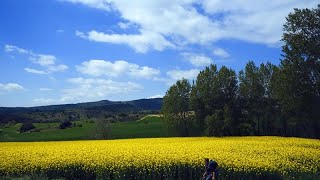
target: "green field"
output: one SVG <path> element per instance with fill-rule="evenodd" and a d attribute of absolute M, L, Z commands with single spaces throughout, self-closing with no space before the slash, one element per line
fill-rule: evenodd
<path fill-rule="evenodd" d="M 70 140 L 74 140 L 95 139 L 96 131 L 96 123 L 91 123 L 88 121 L 73 121 L 78 125 L 82 124 L 82 127 L 75 127 L 64 129 L 58 129 L 59 123 L 34 123 L 35 127 L 41 131 L 39 132 L 33 132 L 19 133 L 18 131 L 21 125 L 20 123 L 11 126 L 5 127 L 0 128 L 0 141 L 4 142 L 5 141 L 51 141 Z M 154 116 L 147 116 L 147 117 L 140 119 L 142 120 L 125 122 L 112 123 L 111 136 L 112 139 L 133 138 L 161 137 L 166 137 L 167 135 L 165 129 L 163 125 L 160 117 Z"/>

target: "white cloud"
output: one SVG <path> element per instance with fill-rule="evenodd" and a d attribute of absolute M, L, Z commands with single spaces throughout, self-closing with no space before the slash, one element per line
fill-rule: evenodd
<path fill-rule="evenodd" d="M 59 72 L 64 71 L 68 69 L 68 66 L 67 66 L 63 64 L 58 64 L 56 63 L 57 59 L 54 55 L 44 54 L 40 54 L 34 53 L 30 50 L 27 50 L 16 46 L 10 45 L 8 45 L 8 44 L 4 46 L 4 51 L 9 53 L 13 53 L 15 52 L 21 54 L 27 55 L 29 60 L 33 63 L 36 64 L 40 65 L 43 69 L 44 68 L 43 70 L 39 70 L 28 68 L 24 68 L 24 70 L 30 73 L 39 74 L 49 74 L 55 72 Z"/>
<path fill-rule="evenodd" d="M 24 68 L 25 71 L 30 73 L 37 74 L 47 74 L 47 72 L 40 70 L 38 70 L 30 68 Z"/>
<path fill-rule="evenodd" d="M 79 72 L 93 76 L 100 76 L 104 75 L 114 77 L 118 76 L 125 72 L 129 69 L 132 68 L 132 65 L 125 61 L 116 61 L 113 63 L 109 61 L 101 60 L 90 60 L 82 63 L 81 65 L 77 66 L 76 67 L 76 68 Z"/>
<path fill-rule="evenodd" d="M 216 48 L 213 50 L 213 54 L 221 58 L 226 58 L 230 57 L 230 54 L 228 52 L 221 48 Z"/>
<path fill-rule="evenodd" d="M 140 67 L 139 65 L 120 60 L 121 61 L 116 61 L 113 63 L 109 61 L 101 60 L 90 60 L 84 62 L 80 65 L 75 67 L 77 70 L 82 73 L 97 77 L 99 76 L 103 76 L 116 77 L 123 75 L 127 75 L 134 78 L 139 78 L 150 79 L 160 74 L 160 71 L 146 66 Z"/>
<path fill-rule="evenodd" d="M 109 11 L 111 7 L 111 4 L 106 1 L 102 0 L 63 0 L 61 1 L 66 1 L 76 4 L 83 4 L 90 7 L 99 9 Z"/>
<path fill-rule="evenodd" d="M 161 98 L 163 98 L 163 95 L 158 94 L 156 95 L 155 95 L 148 97 L 148 99 Z"/>
<path fill-rule="evenodd" d="M 135 51 L 140 53 L 144 53 L 151 49 L 154 49 L 160 51 L 168 47 L 174 48 L 176 46 L 175 45 L 166 40 L 161 34 L 150 32 L 145 31 L 140 34 L 107 34 L 102 32 L 98 32 L 93 30 L 93 31 L 88 32 L 87 34 L 77 31 L 76 30 L 76 35 L 82 38 L 84 38 L 93 41 L 99 42 L 103 42 L 117 44 L 125 44 L 129 46 L 135 50 Z"/>
<path fill-rule="evenodd" d="M 61 96 L 53 99 L 51 98 L 37 98 L 33 99 L 33 105 L 40 105 L 59 104 L 72 103 L 85 102 L 98 101 L 96 100 L 115 98 L 113 97 L 118 96 L 122 97 L 125 95 L 129 95 L 135 92 L 140 92 L 143 88 L 143 86 L 137 83 L 128 81 L 129 82 L 120 82 L 109 79 L 97 78 L 85 78 L 79 77 L 73 78 L 66 79 L 70 87 L 61 90 Z M 39 91 L 51 91 L 54 89 L 46 88 L 40 88 Z"/>
<path fill-rule="evenodd" d="M 33 104 L 37 106 L 44 105 L 48 105 L 56 104 L 60 103 L 55 100 L 50 98 L 35 98 L 37 99 L 33 99 Z"/>
<path fill-rule="evenodd" d="M 68 79 L 69 84 L 70 83 L 75 87 L 63 90 L 63 95 L 59 101 L 60 102 L 65 102 L 90 101 L 102 99 L 106 99 L 108 96 L 113 95 L 117 95 L 126 93 L 130 93 L 142 90 L 143 88 L 141 85 L 133 82 L 119 82 L 108 79 L 94 78 L 84 78 L 78 77 L 80 78 L 74 78 Z"/>
<path fill-rule="evenodd" d="M 155 81 L 162 82 L 166 84 L 167 86 L 171 86 L 173 84 L 178 80 L 181 80 L 182 78 L 190 80 L 190 81 L 196 79 L 198 74 L 199 74 L 200 70 L 201 69 L 191 69 L 187 70 L 171 70 L 166 73 L 167 77 L 166 78 L 162 78 L 156 77 L 152 79 Z"/>
<path fill-rule="evenodd" d="M 50 66 L 48 66 L 48 71 L 49 73 L 54 72 L 62 72 L 68 69 L 68 66 L 61 64 L 60 65 Z"/>
<path fill-rule="evenodd" d="M 4 47 L 4 51 L 7 52 L 12 52 L 16 51 L 21 54 L 32 54 L 32 52 L 28 50 L 21 48 L 20 48 L 16 46 L 6 44 Z"/>
<path fill-rule="evenodd" d="M 62 29 L 57 29 L 56 32 L 59 33 L 63 33 L 65 31 Z"/>
<path fill-rule="evenodd" d="M 185 52 L 185 53 L 180 54 L 185 57 L 187 61 L 188 60 L 192 65 L 199 67 L 203 66 L 207 66 L 211 64 L 214 61 L 211 58 L 201 54 L 197 54 Z"/>
<path fill-rule="evenodd" d="M 86 35 L 84 33 L 77 30 L 75 31 L 75 35 L 80 37 L 86 39 Z"/>
<path fill-rule="evenodd" d="M 318 2 L 311 0 L 289 0 L 277 1 L 263 0 L 259 1 L 253 0 L 242 1 L 238 0 L 205 0 L 201 1 L 189 0 L 172 0 L 152 1 L 146 0 L 142 1 L 112 0 L 70 0 L 68 1 L 80 3 L 87 6 L 106 10 L 109 12 L 116 12 L 123 21 L 137 25 L 139 34 L 110 34 L 99 32 L 93 30 L 87 33 L 82 34 L 86 39 L 94 41 L 118 44 L 126 44 L 137 51 L 143 53 L 149 50 L 153 49 L 161 51 L 167 48 L 175 48 L 190 44 L 195 44 L 206 45 L 224 39 L 233 39 L 270 45 L 274 45 L 278 44 L 282 34 L 282 26 L 285 22 L 285 17 L 296 8 L 311 8 L 316 6 Z M 205 13 L 199 12 L 199 7 L 205 11 Z"/>
<path fill-rule="evenodd" d="M 0 82 L 0 91 L 5 91 L 9 92 L 16 91 L 24 90 L 24 87 L 16 83 L 12 83 L 2 84 Z"/>
<path fill-rule="evenodd" d="M 35 64 L 36 63 L 42 66 L 47 66 L 55 64 L 56 58 L 56 57 L 52 55 L 48 55 L 38 54 L 36 57 L 32 58 L 32 62 L 33 60 Z"/>
<path fill-rule="evenodd" d="M 173 80 L 179 80 L 183 78 L 190 80 L 196 79 L 196 78 L 200 71 L 199 69 L 192 69 L 188 70 L 172 70 L 167 72 L 167 75 Z"/>
<path fill-rule="evenodd" d="M 121 29 L 127 29 L 133 24 L 129 23 L 119 22 L 118 25 Z"/>
<path fill-rule="evenodd" d="M 128 73 L 129 75 L 129 76 L 137 78 L 141 78 L 150 79 L 154 77 L 159 75 L 160 73 L 160 71 L 156 69 L 145 66 L 142 66 L 144 67 L 130 69 Z"/>
<path fill-rule="evenodd" d="M 41 88 L 38 90 L 43 91 L 52 91 L 54 89 L 48 88 Z"/>
<path fill-rule="evenodd" d="M 243 1 L 235 0 L 228 1 L 218 0 L 212 1 L 208 0 L 204 0 L 202 5 L 204 9 L 207 13 L 211 15 L 218 14 L 224 14 L 224 15 L 221 21 L 224 25 L 224 29 L 226 32 L 226 38 L 230 38 L 242 40 L 250 42 L 254 42 L 266 44 L 271 45 L 278 44 L 281 38 L 283 25 L 286 21 L 285 17 L 291 12 L 293 11 L 293 8 L 304 8 L 308 7 L 311 8 L 315 7 L 317 3 L 311 0 L 302 1 L 298 0 L 286 0 L 280 1 L 260 0 L 262 1 L 249 0 L 244 3 Z"/>

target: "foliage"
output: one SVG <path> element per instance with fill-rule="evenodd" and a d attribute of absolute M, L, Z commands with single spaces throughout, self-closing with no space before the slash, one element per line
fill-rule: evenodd
<path fill-rule="evenodd" d="M 72 123 L 69 121 L 65 121 L 61 123 L 60 123 L 59 127 L 60 129 L 64 129 L 68 128 L 72 126 Z"/>
<path fill-rule="evenodd" d="M 26 132 L 35 128 L 35 126 L 31 123 L 23 123 L 20 128 L 19 130 L 21 134 L 22 133 Z"/>
<path fill-rule="evenodd" d="M 288 15 L 286 24 L 284 26 L 284 32 L 282 40 L 284 44 L 282 48 L 283 52 L 283 57 L 279 68 L 277 87 L 275 91 L 276 97 L 279 101 L 286 131 L 284 133 L 288 135 L 300 134 L 302 136 L 320 137 L 320 133 L 319 130 L 320 126 L 318 108 L 320 93 L 320 10 L 320 4 L 316 9 L 295 9 L 294 12 Z"/>
<path fill-rule="evenodd" d="M 91 123 L 84 121 L 74 121 L 78 125 L 72 128 L 62 129 L 56 128 L 60 125 L 57 123 L 33 123 L 37 130 L 40 130 L 40 132 L 32 133 L 34 132 L 26 133 L 16 133 L 19 129 L 21 125 L 20 123 L 16 125 L 1 129 L 2 131 L 0 135 L 0 142 L 7 141 L 15 141 L 19 142 L 28 141 L 54 141 L 77 140 L 96 139 L 97 123 Z M 160 117 L 156 116 L 147 116 L 141 120 L 137 121 L 132 121 L 111 123 L 112 128 L 111 135 L 112 139 L 135 138 L 158 137 L 167 137 L 166 129 L 165 128 Z M 146 121 L 149 124 L 145 124 Z"/>
<path fill-rule="evenodd" d="M 179 81 L 168 90 L 163 103 L 163 112 L 168 112 L 165 117 L 166 121 L 178 123 L 176 132 L 182 131 L 184 127 L 179 124 L 179 118 L 173 115 L 183 111 L 179 103 L 182 98 L 186 108 L 188 103 L 190 108 L 188 111 L 193 112 L 193 122 L 198 125 L 198 134 L 203 134 L 211 136 L 248 135 L 275 135 L 320 138 L 320 113 L 319 109 L 320 105 L 320 5 L 314 9 L 295 9 L 293 13 L 290 13 L 284 26 L 282 54 L 283 58 L 279 66 L 274 65 L 269 62 L 263 63 L 258 66 L 252 61 L 249 61 L 244 68 L 237 75 L 235 71 L 224 66 L 219 69 L 216 65 L 211 65 L 199 73 L 196 80 L 188 90 L 185 96 L 179 96 L 179 92 L 178 83 L 185 80 Z"/>
<path fill-rule="evenodd" d="M 97 125 L 96 128 L 96 137 L 99 139 L 109 139 L 111 138 L 111 134 L 112 130 L 111 123 L 110 121 L 100 120 L 96 120 Z"/>
<path fill-rule="evenodd" d="M 319 179 L 320 161 L 320 144 L 319 140 L 296 138 L 266 137 L 248 137 L 214 138 L 198 137 L 200 138 L 170 138 L 140 139 L 85 141 L 40 142 L 20 143 L 0 143 L 0 176 L 9 176 L 31 174 L 46 174 L 50 179 L 62 177 L 70 179 L 80 178 L 85 175 L 95 176 L 99 179 L 123 179 L 127 176 L 127 179 L 200 179 L 203 172 L 203 162 L 204 158 L 215 159 L 219 165 L 219 179 L 236 179 L 240 177 L 244 179 L 296 179 L 309 177 L 309 179 Z"/>
<path fill-rule="evenodd" d="M 134 114 L 139 114 L 144 115 L 152 113 L 159 113 L 162 103 L 162 98 L 157 98 L 155 99 L 142 99 L 131 101 L 126 101 L 116 102 L 104 100 L 103 101 L 83 103 L 74 104 L 58 105 L 47 106 L 33 107 L 24 108 L 20 107 L 12 108 L 0 107 L 0 125 L 6 124 L 10 121 L 15 121 L 19 123 L 27 122 L 31 122 L 35 123 L 39 122 L 56 122 L 61 123 L 62 120 L 77 121 L 79 120 L 95 118 L 100 119 L 108 117 L 116 117 L 114 121 L 124 121 L 131 120 L 129 116 Z M 125 113 L 129 115 L 128 117 L 123 118 L 119 117 L 120 113 Z M 140 117 L 136 119 L 140 119 Z"/>
<path fill-rule="evenodd" d="M 161 112 L 162 112 L 164 118 L 163 119 L 165 124 L 168 128 L 172 132 L 177 135 L 182 136 L 188 136 L 192 135 L 192 130 L 195 126 L 195 122 L 193 121 L 193 117 L 191 111 L 190 113 L 189 103 L 191 87 L 190 83 L 185 79 L 183 79 L 178 81 L 172 86 L 170 88 L 166 93 L 166 94 L 163 99 L 163 104 Z"/>

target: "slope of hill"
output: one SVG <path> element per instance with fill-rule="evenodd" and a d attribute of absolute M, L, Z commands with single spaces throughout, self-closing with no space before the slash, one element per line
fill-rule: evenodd
<path fill-rule="evenodd" d="M 5 124 L 10 121 L 23 122 L 57 122 L 65 120 L 77 120 L 83 118 L 104 118 L 108 117 L 122 113 L 137 113 L 143 111 L 160 111 L 162 104 L 162 98 L 157 98 L 153 99 L 142 99 L 130 101 L 111 101 L 105 100 L 94 102 L 90 102 L 74 104 L 52 105 L 47 106 L 29 107 L 0 107 L 0 124 Z"/>
<path fill-rule="evenodd" d="M 0 142 L 19 141 L 19 142 L 30 141 L 56 141 L 77 140 L 92 139 L 96 139 L 96 135 L 97 123 L 86 121 L 74 121 L 78 126 L 73 127 L 65 129 L 59 129 L 59 123 L 33 123 L 38 130 L 38 131 L 29 132 L 25 133 L 19 133 L 19 129 L 21 125 L 21 123 L 0 128 Z M 168 136 L 162 122 L 160 117 L 154 116 L 146 116 L 141 119 L 137 121 L 122 122 L 112 123 L 111 133 L 110 138 L 113 139 L 136 138 L 164 137 Z"/>

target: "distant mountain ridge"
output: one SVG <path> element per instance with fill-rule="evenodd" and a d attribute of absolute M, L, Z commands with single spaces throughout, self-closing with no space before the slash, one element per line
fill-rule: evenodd
<path fill-rule="evenodd" d="M 95 117 L 101 114 L 109 114 L 130 112 L 149 111 L 160 111 L 162 104 L 162 98 L 155 98 L 153 99 L 141 99 L 129 101 L 114 101 L 104 100 L 93 102 L 89 102 L 72 104 L 50 105 L 46 106 L 26 107 L 0 107 L 0 123 L 6 123 L 10 121 L 24 122 L 25 121 L 40 121 L 42 116 L 42 119 L 57 119 L 60 115 L 62 120 L 70 116 L 80 115 L 91 116 Z M 93 114 L 96 113 L 96 115 Z"/>

